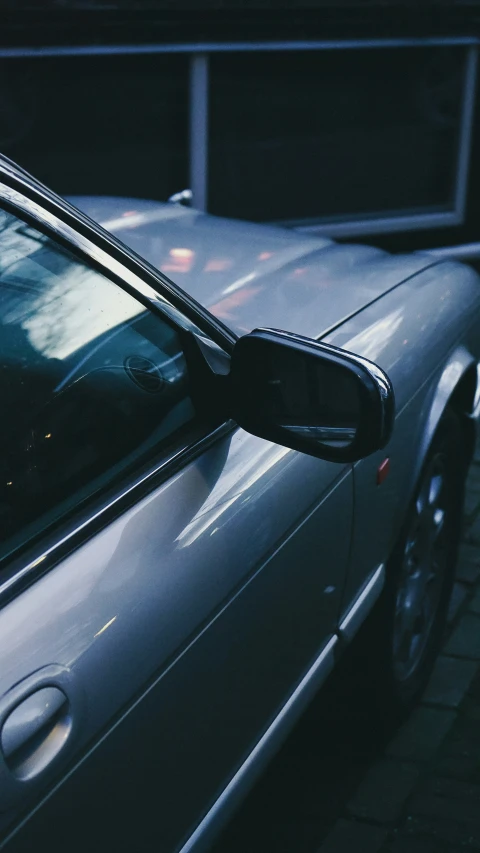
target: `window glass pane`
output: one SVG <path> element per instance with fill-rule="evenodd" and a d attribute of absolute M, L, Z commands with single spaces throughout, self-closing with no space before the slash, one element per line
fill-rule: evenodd
<path fill-rule="evenodd" d="M 188 98 L 188 58 L 184 56 L 142 56 L 66 57 L 2 60 L 0 64 L 1 81 L 0 150 L 61 194 L 108 194 L 163 199 L 188 185 L 187 142 Z"/>
<path fill-rule="evenodd" d="M 214 213 L 257 220 L 350 219 L 450 209 L 453 203 L 457 146 L 465 57 L 465 48 L 404 48 L 218 55 L 211 57 L 211 102 L 209 174 L 209 209 Z"/>
<path fill-rule="evenodd" d="M 185 430 L 194 417 L 186 365 L 178 334 L 167 321 L 152 313 L 115 284 L 77 260 L 71 253 L 8 213 L 0 212 L 0 398 L 3 404 L 0 425 L 0 558 L 88 497 L 111 485 L 117 478 L 146 464 L 151 456 L 185 440 Z"/>

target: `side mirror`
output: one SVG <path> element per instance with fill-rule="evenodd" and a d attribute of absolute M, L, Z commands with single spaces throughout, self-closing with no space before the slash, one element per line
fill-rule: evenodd
<path fill-rule="evenodd" d="M 386 374 L 372 362 L 332 346 L 293 334 L 270 329 L 257 329 L 237 341 L 233 350 L 228 380 L 231 415 L 241 427 L 250 433 L 322 459 L 339 462 L 355 462 L 382 447 L 389 441 L 394 421 L 394 395 L 392 386 Z"/>

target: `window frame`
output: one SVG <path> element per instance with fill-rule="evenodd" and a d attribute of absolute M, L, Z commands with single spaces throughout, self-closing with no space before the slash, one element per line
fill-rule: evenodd
<path fill-rule="evenodd" d="M 80 260 L 96 270 L 182 334 L 188 331 L 209 338 L 227 354 L 231 354 L 236 336 L 159 272 L 144 262 L 117 240 L 71 206 L 44 188 L 4 158 L 0 158 L 0 201 L 1 205 L 68 249 Z M 63 559 L 68 554 L 172 476 L 216 442 L 238 428 L 232 420 L 226 420 L 217 427 L 201 429 L 201 435 L 197 436 L 194 423 L 190 435 L 180 446 L 152 459 L 152 464 L 126 475 L 120 484 L 109 487 L 100 495 L 87 498 L 83 506 L 61 518 L 0 564 L 0 607 Z"/>
<path fill-rule="evenodd" d="M 265 222 L 320 236 L 351 238 L 381 234 L 390 234 L 440 228 L 457 227 L 465 224 L 467 217 L 467 195 L 473 143 L 480 38 L 475 35 L 437 35 L 433 36 L 408 36 L 308 39 L 245 40 L 152 43 L 132 44 L 128 42 L 92 45 L 83 44 L 47 45 L 40 47 L 0 47 L 0 58 L 14 62 L 25 58 L 41 60 L 46 57 L 75 56 L 102 56 L 156 54 L 186 54 L 189 58 L 189 137 L 188 142 L 190 187 L 192 191 L 194 208 L 205 212 L 209 212 L 208 197 L 209 183 L 208 166 L 210 139 L 209 121 L 210 97 L 210 56 L 221 53 L 283 52 L 286 56 L 290 51 L 358 51 L 383 49 L 400 50 L 413 47 L 430 48 L 451 46 L 465 48 L 465 72 L 463 77 L 461 115 L 459 121 L 452 203 L 445 211 L 419 211 L 380 214 L 374 217 L 360 214 L 337 219 L 326 216 Z"/>
<path fill-rule="evenodd" d="M 268 53 L 277 48 L 278 53 L 314 51 L 374 51 L 384 48 L 399 50 L 407 48 L 421 48 L 430 50 L 441 47 L 462 47 L 464 51 L 457 138 L 453 155 L 453 171 L 451 191 L 451 202 L 442 209 L 428 209 L 416 205 L 410 210 L 388 211 L 369 214 L 365 211 L 355 214 L 348 211 L 339 215 L 317 215 L 266 220 L 261 223 L 290 228 L 296 231 L 335 238 L 356 238 L 368 235 L 389 234 L 426 229 L 461 226 L 465 222 L 467 211 L 468 182 L 472 149 L 478 68 L 478 38 L 417 38 L 406 39 L 348 40 L 336 42 L 286 43 L 255 45 L 257 51 Z M 193 201 L 197 205 L 197 195 L 203 201 L 208 198 L 208 160 L 211 129 L 207 126 L 202 130 L 206 137 L 202 144 L 205 151 L 203 164 L 192 161 L 192 175 Z M 194 106 L 195 98 L 201 102 L 204 110 L 208 109 L 210 74 L 208 60 L 209 55 L 218 52 L 210 49 L 209 54 L 204 54 L 205 69 L 198 63 L 192 65 L 192 78 L 198 80 L 196 87 L 192 84 L 192 114 L 195 115 Z M 238 52 L 253 50 L 254 46 L 238 45 L 234 49 Z M 195 138 L 201 137 L 202 127 L 195 126 Z M 206 200 L 204 209 L 208 211 Z"/>

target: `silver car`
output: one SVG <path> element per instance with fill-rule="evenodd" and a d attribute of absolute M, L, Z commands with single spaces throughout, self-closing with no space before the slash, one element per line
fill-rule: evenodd
<path fill-rule="evenodd" d="M 424 688 L 441 640 L 454 573 L 466 470 L 474 448 L 480 350 L 480 278 L 470 267 L 424 254 L 393 256 L 375 248 L 345 245 L 276 228 L 218 219 L 178 205 L 107 197 L 61 200 L 7 160 L 0 159 L 0 530 L 0 846 L 7 851 L 205 851 L 287 734 L 372 609 L 372 658 L 387 705 L 408 710 Z"/>

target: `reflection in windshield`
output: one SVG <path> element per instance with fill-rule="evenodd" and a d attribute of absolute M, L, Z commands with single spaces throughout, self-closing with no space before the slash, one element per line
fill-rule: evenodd
<path fill-rule="evenodd" d="M 57 247 L 55 253 L 50 250 L 48 238 L 6 213 L 0 234 L 0 272 L 2 279 L 2 316 L 4 325 L 18 325 L 26 332 L 30 344 L 44 357 L 63 359 L 117 325 L 139 314 L 145 309 L 126 293 L 113 285 L 106 287 L 104 278 L 77 261 L 68 253 Z M 11 293 L 6 299 L 6 286 Z"/>
<path fill-rule="evenodd" d="M 119 324 L 144 312 L 144 307 L 118 288 L 114 296 L 98 285 L 98 279 L 90 270 L 80 267 L 69 268 L 61 280 L 52 281 L 42 294 L 33 302 L 30 314 L 23 319 L 22 326 L 27 332 L 33 346 L 48 357 L 65 358 Z"/>

